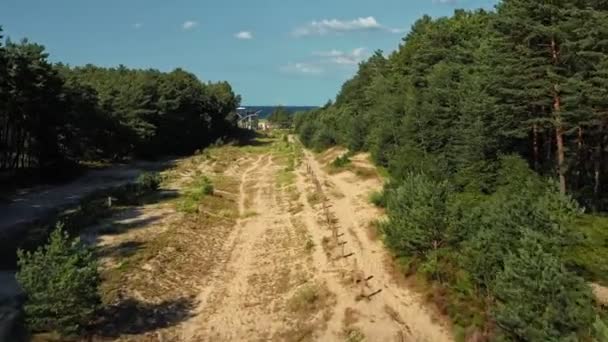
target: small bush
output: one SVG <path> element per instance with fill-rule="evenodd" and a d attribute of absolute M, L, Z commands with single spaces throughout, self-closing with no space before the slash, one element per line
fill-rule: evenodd
<path fill-rule="evenodd" d="M 289 308 L 294 312 L 300 312 L 313 311 L 317 302 L 320 298 L 319 292 L 319 288 L 313 285 L 310 285 L 300 288 L 289 301 L 288 304 Z"/>
<path fill-rule="evenodd" d="M 214 193 L 214 186 L 209 182 L 207 182 L 203 184 L 202 191 L 204 195 L 213 195 Z"/>
<path fill-rule="evenodd" d="M 153 172 L 145 172 L 138 176 L 136 183 L 141 191 L 155 191 L 159 189 L 161 181 L 162 180 L 160 174 Z"/>
<path fill-rule="evenodd" d="M 449 215 L 447 202 L 450 195 L 450 188 L 446 181 L 438 182 L 422 174 L 410 174 L 397 188 L 391 191 L 387 199 L 388 219 L 382 226 L 386 244 L 399 256 L 419 256 L 424 258 L 428 253 L 442 247 L 446 247 L 449 241 L 451 232 L 451 219 Z"/>
<path fill-rule="evenodd" d="M 339 156 L 330 164 L 334 167 L 337 168 L 341 168 L 346 166 L 350 164 L 351 162 L 350 158 L 349 158 L 348 154 L 344 154 L 344 155 Z"/>
<path fill-rule="evenodd" d="M 382 191 L 375 191 L 370 194 L 369 199 L 370 202 L 377 207 L 384 208 L 386 205 L 386 200 L 385 193 Z"/>
<path fill-rule="evenodd" d="M 314 250 L 315 246 L 315 244 L 313 240 L 309 237 L 306 242 L 305 247 L 306 251 L 311 252 Z"/>
<path fill-rule="evenodd" d="M 198 207 L 200 203 L 205 196 L 209 196 L 214 194 L 214 187 L 210 179 L 206 176 L 202 176 L 195 181 L 184 193 L 178 205 L 178 210 L 189 213 L 194 213 L 198 211 Z"/>
<path fill-rule="evenodd" d="M 47 245 L 40 247 L 34 252 L 18 251 L 18 261 L 19 271 L 16 276 L 27 297 L 24 308 L 28 325 L 34 331 L 57 331 L 64 335 L 75 334 L 93 319 L 101 301 L 98 292 L 100 279 L 97 269 L 98 265 L 92 251 L 77 239 L 71 239 L 59 223 L 56 229 L 52 232 Z"/>

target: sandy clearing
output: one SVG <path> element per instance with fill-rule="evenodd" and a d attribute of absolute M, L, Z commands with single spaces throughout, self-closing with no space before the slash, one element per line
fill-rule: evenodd
<path fill-rule="evenodd" d="M 382 185 L 378 179 L 357 180 L 353 182 L 354 175 L 348 171 L 331 176 L 323 171 L 323 166 L 307 151 L 305 162 L 325 190 L 324 184 L 329 184 L 344 197 L 330 199 L 330 212 L 336 217 L 339 227 L 340 241 L 345 243 L 345 254 L 355 253 L 350 257 L 331 261 L 322 253 L 315 253 L 315 264 L 321 269 L 321 274 L 335 270 L 334 276 L 325 276 L 332 292 L 337 294 L 338 300 L 335 310 L 336 314 L 328 324 L 329 328 L 325 334 L 323 340 L 336 340 L 344 332 L 344 313 L 348 310 L 358 312 L 358 321 L 355 325 L 369 341 L 449 341 L 453 339 L 446 328 L 434 320 L 430 312 L 425 309 L 419 296 L 414 292 L 396 283 L 386 265 L 389 257 L 381 242 L 369 240 L 366 229 L 370 221 L 379 217 L 381 213 L 366 201 L 368 195 L 371 191 L 380 189 Z M 309 219 L 309 224 L 314 239 L 319 242 L 331 235 L 327 228 L 321 228 L 318 223 Z M 304 170 L 299 173 L 299 187 L 316 192 L 316 187 L 311 182 L 311 174 Z M 358 293 L 369 294 L 381 289 L 382 291 L 370 300 L 356 300 Z M 305 210 L 311 213 L 307 217 L 313 217 L 315 211 L 319 217 L 322 208 L 320 204 L 313 209 L 306 204 Z M 365 278 L 374 276 L 367 282 L 367 286 L 354 284 L 351 279 Z M 342 250 L 338 249 L 331 257 L 342 254 Z M 359 163 L 363 163 L 363 159 L 357 159 Z"/>
<path fill-rule="evenodd" d="M 273 162 L 269 155 L 262 155 L 241 177 L 239 208 L 242 217 L 247 210 L 257 213 L 252 217 L 240 219 L 226 245 L 227 257 L 222 266 L 214 271 L 214 279 L 198 295 L 199 308 L 194 317 L 182 325 L 181 341 L 292 341 L 296 340 L 317 341 L 346 341 L 354 337 L 372 341 L 453 341 L 448 329 L 435 321 L 416 293 L 396 283 L 387 264 L 389 257 L 381 243 L 368 238 L 367 225 L 382 214 L 367 202 L 367 194 L 383 186 L 378 179 L 356 180 L 350 171 L 329 176 L 311 153 L 306 152 L 303 162 L 297 170 L 294 188 L 278 188 L 274 180 L 282 166 Z M 332 296 L 322 311 L 306 318 L 296 317 L 289 311 L 289 300 L 303 284 L 323 284 Z M 325 214 L 321 204 L 311 206 L 307 198 L 317 190 L 309 170 L 318 178 L 324 192 L 342 196 L 330 196 L 330 213 L 340 227 L 340 241 L 345 243 L 343 253 L 341 245 L 328 252 L 326 245 L 332 234 L 324 224 Z M 307 239 L 311 239 L 315 246 L 309 254 L 303 248 Z M 368 167 L 365 157 L 358 157 L 356 161 Z M 382 290 L 368 300 L 361 296 L 371 294 Z M 354 255 L 346 258 L 341 257 L 342 253 Z"/>

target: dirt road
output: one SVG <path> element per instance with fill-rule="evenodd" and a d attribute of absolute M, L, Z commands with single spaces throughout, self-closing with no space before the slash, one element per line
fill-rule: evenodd
<path fill-rule="evenodd" d="M 232 199 L 236 215 L 230 226 L 224 224 L 214 228 L 215 216 L 222 215 L 200 207 L 197 227 L 180 223 L 184 215 L 164 210 L 165 216 L 155 228 L 153 224 L 122 235 L 114 232 L 107 247 L 136 244 L 127 237 L 137 235 L 139 247 L 168 240 L 170 245 L 159 248 L 158 256 L 146 255 L 144 263 L 128 271 L 124 278 L 131 282 L 120 297 L 133 297 L 142 302 L 168 302 L 187 297 L 190 304 L 189 313 L 161 320 L 175 322 L 162 328 L 128 329 L 137 332 L 118 336 L 119 340 L 134 341 L 452 341 L 449 331 L 425 309 L 419 296 L 394 280 L 389 257 L 381 243 L 369 233 L 370 223 L 382 214 L 367 201 L 369 193 L 382 187 L 379 178 L 361 178 L 349 171 L 329 174 L 325 171 L 326 162 L 318 161 L 312 153 L 302 151 L 295 142 L 273 141 L 273 148 L 262 148 L 232 157 L 228 163 L 221 158 L 228 153 L 220 151 L 202 165 L 192 162 L 192 171 L 179 173 L 190 177 L 201 172 L 209 173 L 223 164 L 230 165 L 210 178 L 233 185 L 218 187 L 218 194 L 202 202 Z M 372 168 L 365 158 L 355 157 L 357 165 Z M 174 231 L 179 240 L 165 238 Z M 159 294 L 149 294 L 154 287 L 160 287 Z M 174 265 L 164 264 L 176 260 L 181 260 Z"/>
<path fill-rule="evenodd" d="M 11 228 L 43 218 L 54 210 L 76 203 L 85 196 L 96 190 L 118 186 L 134 180 L 143 170 L 160 168 L 171 163 L 149 163 L 141 162 L 130 165 L 120 165 L 101 170 L 90 171 L 83 176 L 67 184 L 62 185 L 37 187 L 21 190 L 6 202 L 0 202 L 0 235 L 5 234 Z"/>

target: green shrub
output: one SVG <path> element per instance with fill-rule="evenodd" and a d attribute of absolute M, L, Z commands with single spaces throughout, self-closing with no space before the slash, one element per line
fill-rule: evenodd
<path fill-rule="evenodd" d="M 432 251 L 444 246 L 448 239 L 450 224 L 447 202 L 450 192 L 447 182 L 437 182 L 422 174 L 410 174 L 395 190 L 391 190 L 387 200 L 388 220 L 382 227 L 387 245 L 399 256 L 423 256 Z"/>
<path fill-rule="evenodd" d="M 348 154 L 344 154 L 344 155 L 339 156 L 333 161 L 332 161 L 331 165 L 336 168 L 341 168 L 346 166 L 350 164 L 351 162 L 350 158 L 349 158 Z"/>
<path fill-rule="evenodd" d="M 213 195 L 214 191 L 214 187 L 210 179 L 206 176 L 202 176 L 195 180 L 185 191 L 178 205 L 178 210 L 189 213 L 193 213 L 197 212 L 199 204 L 205 196 Z"/>
<path fill-rule="evenodd" d="M 506 257 L 504 269 L 497 276 L 494 288 L 495 295 L 498 300 L 498 304 L 495 310 L 495 319 L 500 327 L 515 340 L 530 341 L 577 341 L 579 336 L 588 336 L 596 317 L 593 307 L 593 298 L 590 288 L 582 279 L 567 271 L 556 256 L 544 250 L 542 240 L 539 240 L 536 233 L 526 233 L 522 239 L 521 248 Z"/>
<path fill-rule="evenodd" d="M 162 180 L 160 174 L 155 172 L 144 172 L 137 177 L 136 183 L 139 189 L 146 192 L 151 191 L 155 191 L 159 189 Z"/>
<path fill-rule="evenodd" d="M 212 185 L 210 181 L 208 182 L 206 182 L 203 184 L 202 191 L 204 195 L 213 195 L 214 193 L 214 188 L 213 183 Z"/>
<path fill-rule="evenodd" d="M 386 207 L 386 199 L 385 192 L 383 191 L 373 191 L 369 196 L 369 201 L 374 205 L 378 207 L 382 208 Z"/>
<path fill-rule="evenodd" d="M 70 239 L 67 233 L 63 231 L 62 225 L 57 225 L 56 229 L 51 233 L 48 244 L 39 248 L 33 252 L 18 251 L 18 261 L 19 271 L 16 276 L 27 297 L 24 308 L 28 325 L 34 331 L 57 331 L 65 335 L 76 333 L 90 322 L 99 306 L 100 300 L 98 289 L 100 282 L 96 260 L 91 250 L 77 239 Z"/>

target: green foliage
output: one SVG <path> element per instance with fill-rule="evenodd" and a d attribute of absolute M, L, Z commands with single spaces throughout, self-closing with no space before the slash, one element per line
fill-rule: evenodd
<path fill-rule="evenodd" d="M 447 181 L 437 182 L 422 174 L 411 174 L 403 180 L 398 187 L 390 192 L 387 200 L 388 220 L 382 227 L 387 245 L 399 254 L 427 258 L 429 254 L 444 246 L 449 238 L 450 223 L 447 202 L 450 191 Z"/>
<path fill-rule="evenodd" d="M 576 220 L 575 225 L 583 236 L 580 240 L 575 241 L 569 246 L 562 251 L 564 261 L 570 270 L 575 272 L 586 279 L 606 285 L 608 285 L 608 254 L 608 221 L 607 216 L 587 215 L 583 215 Z"/>
<path fill-rule="evenodd" d="M 352 163 L 351 162 L 351 161 L 348 154 L 344 154 L 342 155 L 337 157 L 331 162 L 331 166 L 337 168 L 342 168 Z"/>
<path fill-rule="evenodd" d="M 117 160 L 133 156 L 152 157 L 161 155 L 190 153 L 219 139 L 236 133 L 236 112 L 240 99 L 226 82 L 203 83 L 194 75 L 181 69 L 165 72 L 151 69 L 147 70 L 129 69 L 121 65 L 115 68 L 104 68 L 91 65 L 76 67 L 50 63 L 44 47 L 24 40 L 20 43 L 7 42 L 6 46 L 0 46 L 0 134 L 0 169 L 15 171 L 35 169 L 42 173 L 89 160 Z"/>
<path fill-rule="evenodd" d="M 214 194 L 214 187 L 211 180 L 206 176 L 201 176 L 196 179 L 184 192 L 179 201 L 178 205 L 178 209 L 185 212 L 190 213 L 197 213 L 200 203 L 206 196 L 210 196 Z"/>
<path fill-rule="evenodd" d="M 385 208 L 387 203 L 386 204 L 387 200 L 386 192 L 384 191 L 375 191 L 371 193 L 369 197 L 369 201 L 376 206 L 381 208 Z"/>
<path fill-rule="evenodd" d="M 156 191 L 159 189 L 162 178 L 159 173 L 147 172 L 143 172 L 145 173 L 140 174 L 136 180 L 136 183 L 139 188 L 144 191 Z"/>
<path fill-rule="evenodd" d="M 538 341 L 578 340 L 577 336 L 586 335 L 595 318 L 592 293 L 587 284 L 581 279 L 567 272 L 556 256 L 545 251 L 542 242 L 538 240 L 538 234 L 526 233 L 522 238 L 521 247 L 506 257 L 503 270 L 498 273 L 495 283 L 494 290 L 498 303 L 495 316 L 498 325 L 515 340 Z"/>
<path fill-rule="evenodd" d="M 280 128 L 291 128 L 293 119 L 291 112 L 290 114 L 283 106 L 278 106 L 267 118 L 269 122 L 276 126 Z"/>
<path fill-rule="evenodd" d="M 94 317 L 100 303 L 98 288 L 100 281 L 97 269 L 98 265 L 92 251 L 77 239 L 71 239 L 59 224 L 51 235 L 47 245 L 40 248 L 33 252 L 18 251 L 18 259 L 19 271 L 17 275 L 17 279 L 27 295 L 25 309 L 28 325 L 35 331 L 58 331 L 64 334 L 72 334 L 77 332 L 91 322 Z"/>

